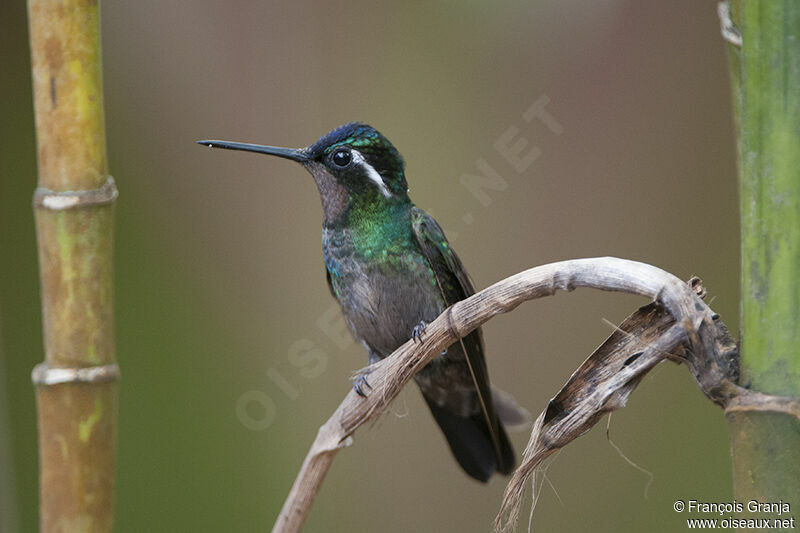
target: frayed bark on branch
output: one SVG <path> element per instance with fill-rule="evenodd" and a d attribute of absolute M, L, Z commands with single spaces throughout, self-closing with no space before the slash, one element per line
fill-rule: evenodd
<path fill-rule="evenodd" d="M 749 392 L 734 385 L 738 356 L 735 344 L 718 318 L 694 292 L 702 290 L 696 280 L 691 286 L 657 267 L 618 258 L 592 258 L 559 262 L 530 269 L 505 279 L 450 307 L 428 326 L 423 343 L 408 342 L 370 369 L 371 394 L 365 399 L 351 391 L 330 418 L 319 430 L 272 531 L 291 532 L 300 530 L 338 450 L 352 443 L 352 434 L 367 421 L 380 415 L 415 373 L 454 342 L 498 314 L 509 312 L 525 301 L 552 295 L 558 290 L 570 291 L 578 287 L 639 294 L 655 301 L 632 316 L 590 357 L 538 418 L 521 466 L 510 482 L 496 524 L 498 528 L 514 526 L 525 487 L 543 458 L 589 429 L 604 413 L 621 407 L 646 372 L 663 359 L 686 362 L 703 392 L 720 406 L 728 406 L 735 398 L 740 408 L 750 405 Z M 788 399 L 782 404 L 769 399 L 769 410 L 787 409 L 799 416 L 800 406 L 796 400 Z"/>
<path fill-rule="evenodd" d="M 630 395 L 646 374 L 664 359 L 679 363 L 686 363 L 702 391 L 714 402 L 724 407 L 741 391 L 733 383 L 738 375 L 738 353 L 736 345 L 719 319 L 697 296 L 704 297 L 704 290 L 695 277 L 676 296 L 681 302 L 672 312 L 687 313 L 677 320 L 659 300 L 639 309 L 619 325 L 612 334 L 575 372 L 536 420 L 520 465 L 513 475 L 506 489 L 500 511 L 495 521 L 495 529 L 499 531 L 512 530 L 516 524 L 527 486 L 535 487 L 535 475 L 546 458 L 589 430 L 607 413 L 624 407 Z"/>

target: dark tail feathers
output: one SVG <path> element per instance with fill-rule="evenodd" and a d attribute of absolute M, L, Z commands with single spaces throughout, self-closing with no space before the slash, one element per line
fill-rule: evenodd
<path fill-rule="evenodd" d="M 495 450 L 487 423 L 483 414 L 479 413 L 468 418 L 461 417 L 425 399 L 436 421 L 442 430 L 455 457 L 467 474 L 482 482 L 486 482 L 491 476 L 496 471 L 506 475 L 511 473 L 515 466 L 515 454 L 504 429 L 502 423 L 498 423 L 499 457 Z"/>

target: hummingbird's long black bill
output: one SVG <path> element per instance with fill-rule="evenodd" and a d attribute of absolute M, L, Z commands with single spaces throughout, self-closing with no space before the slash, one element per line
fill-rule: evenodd
<path fill-rule="evenodd" d="M 210 147 L 252 152 L 272 155 L 288 159 L 302 163 L 308 161 L 308 156 L 304 150 L 244 143 L 213 140 L 201 140 L 196 142 L 199 144 L 205 145 Z"/>

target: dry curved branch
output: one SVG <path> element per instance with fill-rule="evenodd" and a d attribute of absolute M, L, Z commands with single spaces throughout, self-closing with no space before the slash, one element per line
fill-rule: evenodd
<path fill-rule="evenodd" d="M 733 383 L 738 375 L 738 348 L 717 316 L 696 296 L 685 290 L 679 297 L 686 301 L 682 307 L 688 312 L 677 320 L 658 301 L 642 307 L 626 319 L 612 334 L 574 373 L 537 419 L 520 465 L 513 475 L 506 489 L 500 511 L 495 520 L 495 530 L 510 530 L 515 526 L 522 503 L 522 498 L 528 486 L 535 487 L 531 482 L 546 458 L 588 431 L 608 412 L 624 407 L 628 398 L 647 372 L 664 360 L 686 363 L 702 391 L 713 401 L 723 407 L 742 390 Z M 704 290 L 695 277 L 689 284 L 700 297 L 704 296 Z"/>
<path fill-rule="evenodd" d="M 426 328 L 424 343 L 406 342 L 390 356 L 373 366 L 370 381 L 373 387 L 370 396 L 364 399 L 351 390 L 330 418 L 320 429 L 273 528 L 274 532 L 292 532 L 300 530 L 337 451 L 350 443 L 352 434 L 367 421 L 380 415 L 408 381 L 432 359 L 456 341 L 498 314 L 509 312 L 525 301 L 552 295 L 558 290 L 570 291 L 578 287 L 589 287 L 604 290 L 638 294 L 660 302 L 671 316 L 689 317 L 698 303 L 710 318 L 713 314 L 695 295 L 691 288 L 678 278 L 656 267 L 635 261 L 607 257 L 570 260 L 536 267 L 509 277 L 450 307 Z"/>
<path fill-rule="evenodd" d="M 520 465 L 509 482 L 495 524 L 497 530 L 514 529 L 525 490 L 545 458 L 589 430 L 605 413 L 621 408 L 646 373 L 664 359 L 686 364 L 702 392 L 727 412 L 750 411 L 774 411 L 800 418 L 800 399 L 765 395 L 738 386 L 738 347 L 717 315 L 702 300 L 706 292 L 696 277 L 687 283 L 656 267 L 633 261 L 607 257 L 565 261 L 533 268 L 505 279 L 447 309 L 426 328 L 425 340 L 420 344 L 409 341 L 371 369 L 372 393 L 365 399 L 351 391 L 319 432 L 307 456 L 272 531 L 295 532 L 301 528 L 337 451 L 351 443 L 354 431 L 369 420 L 380 415 L 415 373 L 450 345 L 496 315 L 511 311 L 525 301 L 580 287 L 639 294 L 655 301 L 629 316 L 602 345 L 580 366 L 537 419 Z"/>

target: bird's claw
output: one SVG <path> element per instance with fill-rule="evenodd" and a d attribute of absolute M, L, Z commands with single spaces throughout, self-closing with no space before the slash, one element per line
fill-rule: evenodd
<path fill-rule="evenodd" d="M 360 396 L 365 398 L 368 396 L 364 389 L 372 389 L 366 378 L 370 371 L 366 370 L 358 374 L 354 380 L 352 386 L 356 393 Z"/>
<path fill-rule="evenodd" d="M 426 330 L 427 324 L 424 320 L 418 323 L 412 330 L 411 335 L 412 340 L 416 342 L 423 343 L 423 336 Z"/>

